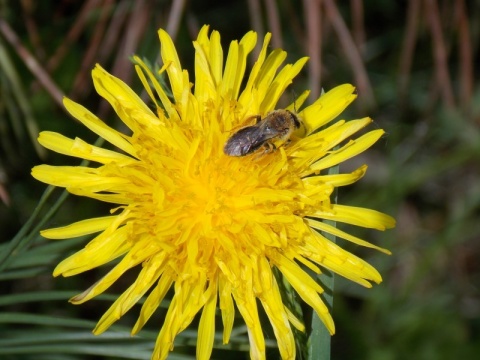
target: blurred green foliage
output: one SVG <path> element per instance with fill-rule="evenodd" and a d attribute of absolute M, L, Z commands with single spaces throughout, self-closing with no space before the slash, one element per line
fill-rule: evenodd
<path fill-rule="evenodd" d="M 45 187 L 30 177 L 30 167 L 40 163 L 77 165 L 79 161 L 40 150 L 35 141 L 35 132 L 47 129 L 93 142 L 95 137 L 66 114 L 52 90 L 40 80 L 39 72 L 28 65 L 32 58 L 61 91 L 91 109 L 112 126 L 121 125 L 93 90 L 89 72 L 97 61 L 141 93 L 141 85 L 135 77 L 129 57 L 134 53 L 153 61 L 158 57 L 159 46 L 156 31 L 160 27 L 172 30 L 183 65 L 193 74 L 193 49 L 191 41 L 199 26 L 206 23 L 221 33 L 224 46 L 253 28 L 261 34 L 279 25 L 280 32 L 273 35 L 289 53 L 289 62 L 307 54 L 315 45 L 310 43 L 314 29 L 321 28 L 321 57 L 312 60 L 321 66 L 321 77 L 315 78 L 308 67 L 294 83 L 289 96 L 294 97 L 315 81 L 325 90 L 347 81 L 359 86 L 359 97 L 343 116 L 347 119 L 371 116 L 388 133 L 374 148 L 340 168 L 341 173 L 366 162 L 370 166 L 366 177 L 353 187 L 339 191 L 339 202 L 378 209 L 397 217 L 397 229 L 384 233 L 351 231 L 393 251 L 392 257 L 344 245 L 379 268 L 385 282 L 367 290 L 336 277 L 333 314 L 338 330 L 332 341 L 332 359 L 470 359 L 480 355 L 480 228 L 478 224 L 480 197 L 480 110 L 479 71 L 480 13 L 473 1 L 363 1 L 338 2 L 334 5 L 349 32 L 341 34 L 329 0 L 316 10 L 314 1 L 230 1 L 211 0 L 199 2 L 165 1 L 25 1 L 0 1 L 0 197 L 4 203 L 0 207 L 0 256 L 9 255 L 0 275 L 0 358 L 5 359 L 47 359 L 124 358 L 149 359 L 160 313 L 140 337 L 126 341 L 136 311 L 127 314 L 113 330 L 98 338 L 89 333 L 114 296 L 109 294 L 76 308 L 64 300 L 94 283 L 103 273 L 102 268 L 76 278 L 54 279 L 50 275 L 56 263 L 87 241 L 47 242 L 38 235 L 38 218 L 32 219 L 32 227 L 14 238 L 33 212 Z M 57 214 L 48 217 L 43 229 L 106 213 L 107 207 L 90 200 L 68 197 Z M 214 358 L 246 358 L 245 336 L 232 337 L 231 352 L 217 349 Z M 170 359 L 189 359 L 196 334 L 193 329 L 179 336 L 178 354 Z M 127 274 L 108 294 L 121 292 L 134 274 Z M 17 35 L 19 43 L 9 41 L 4 29 L 6 25 Z M 52 205 L 61 192 L 56 189 L 46 203 Z M 310 23 L 306 14 L 318 11 L 319 18 Z M 367 75 L 367 83 L 359 83 L 362 67 Z M 352 59 L 360 61 L 360 68 L 353 66 Z M 349 37 L 356 48 L 347 47 Z M 38 215 L 44 218 L 48 205 Z M 30 55 L 19 50 L 20 43 Z M 262 12 L 252 10 L 255 4 Z"/>

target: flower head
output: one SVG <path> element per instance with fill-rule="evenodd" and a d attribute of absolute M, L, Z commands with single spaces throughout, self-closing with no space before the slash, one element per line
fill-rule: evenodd
<path fill-rule="evenodd" d="M 131 133 L 127 135 L 112 129 L 85 108 L 69 99 L 64 99 L 65 108 L 88 128 L 120 150 L 113 151 L 91 145 L 78 138 L 72 139 L 50 132 L 41 132 L 39 142 L 45 147 L 63 154 L 90 160 L 100 165 L 85 167 L 39 165 L 31 171 L 35 178 L 46 183 L 66 188 L 70 193 L 114 204 L 110 216 L 85 220 L 64 227 L 42 231 L 46 238 L 61 239 L 99 233 L 86 247 L 63 261 L 55 268 L 54 275 L 72 276 L 119 258 L 119 262 L 99 281 L 71 301 L 76 304 L 85 302 L 102 293 L 130 268 L 142 265 L 137 279 L 115 302 L 99 321 L 94 333 L 102 333 L 148 292 L 133 333 L 141 329 L 163 300 L 168 290 L 173 287 L 174 293 L 156 343 L 153 358 L 164 359 L 172 348 L 175 336 L 189 325 L 197 313 L 201 312 L 198 334 L 197 357 L 206 360 L 212 351 L 216 308 L 220 307 L 223 323 L 223 341 L 227 344 L 232 330 L 236 305 L 248 328 L 252 358 L 265 359 L 265 343 L 257 307 L 260 303 L 272 325 L 283 360 L 295 357 L 295 344 L 291 326 L 303 327 L 283 303 L 273 268 L 277 268 L 305 302 L 315 310 L 330 332 L 334 333 L 333 320 L 320 296 L 324 289 L 306 272 L 305 267 L 319 274 L 322 268 L 328 269 L 366 287 L 381 281 L 381 276 L 372 266 L 324 237 L 319 231 L 331 234 L 360 245 L 386 251 L 323 222 L 324 219 L 381 230 L 395 226 L 391 217 L 369 209 L 333 204 L 330 199 L 335 188 L 353 183 L 365 175 L 366 165 L 349 174 L 325 175 L 321 172 L 364 151 L 382 136 L 383 130 L 373 130 L 353 140 L 351 136 L 371 122 L 369 118 L 350 121 L 338 121 L 325 128 L 356 96 L 352 85 L 342 85 L 330 91 L 297 113 L 304 125 L 294 133 L 288 142 L 268 151 L 262 150 L 241 157 L 227 156 L 223 150 L 227 139 L 246 122 L 255 117 L 263 118 L 276 107 L 279 98 L 306 62 L 306 58 L 281 67 L 287 55 L 281 50 L 267 51 L 270 35 L 266 36 L 259 56 L 245 82 L 244 77 L 248 55 L 256 45 L 256 34 L 250 31 L 238 42 L 231 42 L 225 62 L 219 33 L 214 31 L 208 36 L 208 27 L 203 27 L 193 44 L 195 49 L 195 83 L 191 84 L 188 72 L 182 68 L 172 41 L 165 31 L 160 30 L 161 54 L 164 65 L 159 72 L 167 74 L 173 98 L 169 97 L 149 68 L 137 57 L 135 69 L 155 107 L 153 111 L 127 85 L 97 65 L 92 73 L 96 91 L 109 102 Z M 288 107 L 291 112 L 302 107 L 307 91 Z"/>

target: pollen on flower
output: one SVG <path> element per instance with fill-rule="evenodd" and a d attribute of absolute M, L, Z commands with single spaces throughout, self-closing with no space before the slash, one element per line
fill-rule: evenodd
<path fill-rule="evenodd" d="M 305 269 L 320 273 L 324 267 L 366 287 L 381 281 L 380 275 L 372 266 L 324 237 L 321 232 L 328 233 L 359 245 L 387 251 L 323 222 L 329 220 L 381 230 L 394 227 L 394 219 L 373 210 L 333 204 L 330 199 L 335 188 L 353 183 L 365 175 L 366 165 L 349 174 L 325 175 L 321 172 L 366 150 L 382 136 L 383 130 L 374 130 L 356 138 L 351 137 L 371 122 L 369 118 L 350 121 L 338 121 L 326 127 L 355 98 L 354 87 L 347 84 L 331 90 L 307 107 L 300 108 L 307 95 L 303 94 L 287 109 L 301 109 L 297 114 L 304 124 L 301 132 L 271 151 L 255 152 L 239 157 L 228 156 L 223 150 L 227 139 L 250 118 L 258 116 L 262 119 L 275 108 L 280 97 L 306 62 L 306 58 L 281 67 L 287 53 L 278 50 L 268 53 L 269 34 L 265 37 L 261 51 L 250 73 L 245 74 L 248 55 L 256 44 L 256 34 L 250 31 L 239 41 L 232 42 L 224 62 L 219 33 L 204 26 L 195 42 L 195 81 L 192 89 L 188 72 L 182 68 L 172 40 L 164 30 L 159 31 L 163 68 L 159 71 L 167 76 L 173 97 L 169 98 L 151 70 L 137 57 L 135 68 L 156 109 L 152 110 L 125 84 L 97 65 L 92 74 L 96 91 L 109 102 L 131 133 L 126 135 L 109 127 L 84 107 L 68 99 L 64 100 L 65 108 L 87 127 L 116 147 L 118 152 L 101 148 L 51 132 L 40 133 L 39 142 L 45 147 L 63 154 L 93 161 L 95 166 L 77 167 L 39 165 L 32 170 L 32 176 L 46 183 L 67 188 L 72 194 L 89 197 L 112 204 L 112 213 L 105 217 L 85 220 L 60 228 L 41 231 L 44 237 L 56 239 L 98 234 L 86 247 L 60 263 L 54 271 L 55 275 L 72 276 L 119 258 L 119 262 L 101 279 L 84 292 L 70 300 L 74 303 L 83 303 L 104 292 L 128 269 L 141 265 L 138 277 L 101 318 L 94 332 L 102 333 L 145 296 L 138 320 L 131 333 L 138 333 L 161 303 L 171 287 L 174 293 L 156 343 L 153 359 L 165 359 L 173 347 L 175 336 L 186 328 L 200 312 L 196 358 L 208 360 L 212 351 L 215 332 L 215 309 L 220 308 L 223 326 L 223 342 L 228 344 L 237 308 L 247 325 L 252 358 L 265 359 L 265 343 L 258 308 L 259 303 L 272 324 L 282 359 L 292 359 L 296 351 L 291 326 L 305 328 L 283 303 L 281 292 L 272 268 L 278 270 L 303 300 L 316 311 L 331 334 L 335 333 L 333 320 L 321 298 L 322 287 Z"/>

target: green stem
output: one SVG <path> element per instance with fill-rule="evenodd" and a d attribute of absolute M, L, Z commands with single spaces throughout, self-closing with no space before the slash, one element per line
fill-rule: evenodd
<path fill-rule="evenodd" d="M 321 320 L 315 312 L 312 313 L 311 331 L 308 343 L 309 347 L 308 352 L 308 360 L 330 360 L 331 354 L 331 335 Z M 322 295 L 322 299 L 329 309 L 331 314 L 333 307 L 334 273 L 322 268 L 323 274 L 317 278 L 321 281 L 324 292 Z M 328 169 L 328 174 L 330 175 L 339 173 L 339 167 L 338 165 Z M 322 235 L 332 242 L 336 242 L 335 236 L 327 233 L 322 233 Z M 337 190 L 335 189 L 331 199 L 333 204 L 337 203 Z M 324 220 L 324 222 L 332 226 L 336 227 L 336 221 Z"/>
<path fill-rule="evenodd" d="M 68 192 L 64 191 L 47 213 L 42 219 L 40 219 L 37 225 L 31 229 L 41 211 L 47 203 L 48 200 L 56 187 L 52 186 L 48 186 L 44 192 L 38 204 L 30 217 L 11 241 L 7 245 L 4 251 L 0 252 L 0 272 L 4 270 L 13 259 L 12 253 L 19 253 L 24 247 L 32 242 L 38 235 L 40 230 L 48 220 L 50 220 L 68 196 Z"/>

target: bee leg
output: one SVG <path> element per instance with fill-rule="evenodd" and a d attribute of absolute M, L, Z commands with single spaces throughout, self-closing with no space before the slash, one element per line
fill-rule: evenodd
<path fill-rule="evenodd" d="M 265 155 L 266 153 L 270 153 L 276 150 L 276 148 L 275 144 L 269 141 L 268 141 L 263 145 L 265 149 L 264 151 Z"/>
<path fill-rule="evenodd" d="M 268 141 L 266 141 L 260 148 L 260 150 L 264 149 L 262 150 L 264 151 L 257 151 L 255 156 L 253 158 L 254 161 L 258 161 L 262 159 L 264 157 L 263 156 L 276 150 L 278 148 L 272 142 Z"/>

